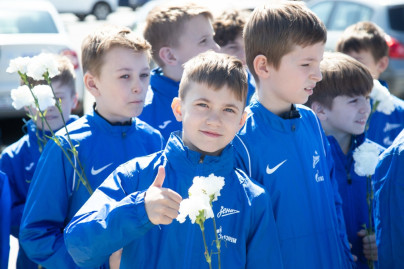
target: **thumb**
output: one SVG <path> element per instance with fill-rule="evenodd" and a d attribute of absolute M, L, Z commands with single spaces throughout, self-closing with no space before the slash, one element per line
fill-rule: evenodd
<path fill-rule="evenodd" d="M 152 182 L 152 186 L 158 187 L 161 188 L 164 182 L 165 176 L 165 170 L 164 166 L 159 166 L 158 168 L 158 172 L 156 177 L 153 183 Z"/>
<path fill-rule="evenodd" d="M 366 236 L 367 232 L 366 234 L 366 230 L 363 229 L 361 230 L 356 234 L 361 237 L 362 237 Z"/>

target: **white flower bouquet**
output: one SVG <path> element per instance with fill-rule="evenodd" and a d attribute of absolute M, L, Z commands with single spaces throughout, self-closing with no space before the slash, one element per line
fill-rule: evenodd
<path fill-rule="evenodd" d="M 52 54 L 43 53 L 33 57 L 21 57 L 11 60 L 6 72 L 11 73 L 18 73 L 24 85 L 11 90 L 11 97 L 13 101 L 12 105 L 16 110 L 26 107 L 28 110 L 28 116 L 35 121 L 39 117 L 42 123 L 47 126 L 51 134 L 48 138 L 53 140 L 59 146 L 74 169 L 80 180 L 91 195 L 93 191 L 85 175 L 84 170 L 78 157 L 78 152 L 75 145 L 73 145 L 66 127 L 66 122 L 63 116 L 61 105 L 61 100 L 56 98 L 51 83 L 51 79 L 59 74 L 58 66 L 58 62 Z M 66 133 L 70 148 L 68 149 L 73 155 L 73 157 L 79 168 L 77 168 L 69 154 L 61 144 L 59 140 L 56 136 L 45 117 L 48 107 L 56 106 L 61 116 Z M 29 78 L 38 81 L 46 81 L 47 84 L 35 86 L 29 83 Z M 40 138 L 37 132 L 38 140 L 44 144 L 38 143 L 41 151 L 46 141 Z"/>
<path fill-rule="evenodd" d="M 211 173 L 208 177 L 195 177 L 193 180 L 193 184 L 189 189 L 189 198 L 183 200 L 180 205 L 179 213 L 177 220 L 181 223 L 185 222 L 187 215 L 193 224 L 196 222 L 200 227 L 202 233 L 205 250 L 205 258 L 211 269 L 211 260 L 212 254 L 218 254 L 218 262 L 219 268 L 221 268 L 220 255 L 220 241 L 217 234 L 216 224 L 212 207 L 212 203 L 217 200 L 220 195 L 220 191 L 223 187 L 225 183 L 223 177 L 218 177 Z M 213 223 L 215 235 L 215 239 L 217 252 L 213 253 L 212 251 L 209 252 L 206 242 L 204 228 L 205 219 L 213 218 Z"/>

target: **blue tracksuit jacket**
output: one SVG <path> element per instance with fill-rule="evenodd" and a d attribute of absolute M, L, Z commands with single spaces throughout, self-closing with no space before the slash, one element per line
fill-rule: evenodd
<path fill-rule="evenodd" d="M 268 195 L 263 188 L 256 184 L 240 170 L 234 168 L 233 146 L 229 145 L 225 148 L 220 156 L 205 156 L 203 160 L 199 153 L 189 150 L 176 135 L 172 134 L 164 151 L 145 157 L 134 159 L 122 165 L 103 183 L 72 220 L 65 230 L 65 241 L 69 251 L 77 263 L 86 266 L 98 265 L 111 253 L 123 247 L 121 268 L 159 268 L 170 269 L 209 268 L 204 256 L 204 246 L 199 225 L 193 224 L 188 219 L 182 224 L 175 220 L 169 225 L 153 225 L 148 219 L 144 203 L 145 192 L 154 180 L 160 165 L 165 166 L 166 175 L 163 187 L 172 189 L 184 198 L 188 198 L 188 190 L 195 176 L 207 176 L 211 174 L 225 178 L 225 184 L 217 201 L 213 202 L 213 207 L 218 235 L 221 240 L 221 268 L 282 268 L 278 238 Z M 211 244 L 214 236 L 212 219 L 207 219 L 204 225 L 207 245 L 215 251 L 215 246 Z M 217 255 L 212 255 L 212 268 L 218 268 Z"/>
<path fill-rule="evenodd" d="M 284 119 L 274 114 L 261 105 L 257 100 L 253 100 L 247 109 L 248 113 L 246 122 L 233 142 L 236 148 L 238 165 L 252 177 L 265 186 L 272 200 L 274 216 L 278 228 L 284 268 L 328 268 L 351 268 L 352 257 L 349 250 L 343 218 L 340 198 L 336 179 L 330 176 L 333 166 L 328 144 L 317 117 L 308 107 L 298 105 L 290 111 L 289 119 Z"/>
<path fill-rule="evenodd" d="M 20 233 L 20 241 L 29 258 L 47 268 L 75 268 L 76 266 L 67 251 L 63 241 L 63 229 L 74 215 L 90 196 L 86 188 L 81 184 L 71 165 L 59 147 L 53 141 L 49 141 L 46 146 L 41 156 L 30 187 L 22 219 Z M 79 153 L 79 159 L 84 168 L 86 176 L 93 190 L 97 188 L 110 173 L 119 165 L 135 157 L 144 155 L 161 150 L 164 143 L 162 137 L 157 131 L 135 117 L 130 125 L 111 125 L 96 112 L 92 113 L 84 116 L 68 126 L 70 136 Z M 61 130 L 57 134 L 64 148 L 68 148 L 65 132 Z"/>
<path fill-rule="evenodd" d="M 182 128 L 182 123 L 176 120 L 172 111 L 171 106 L 173 98 L 178 97 L 179 86 L 180 82 L 173 81 L 171 78 L 165 77 L 161 68 L 157 68 L 151 71 L 150 86 L 147 93 L 144 108 L 139 118 L 149 124 L 160 132 L 166 141 L 169 139 L 171 132 L 183 129 Z"/>
<path fill-rule="evenodd" d="M 357 136 L 352 136 L 351 148 L 346 155 L 343 153 L 336 139 L 332 136 L 327 137 L 331 146 L 331 151 L 335 165 L 335 172 L 338 183 L 340 193 L 343 203 L 343 212 L 347 230 L 348 240 L 352 245 L 351 252 L 359 258 L 356 263 L 357 269 L 364 269 L 369 268 L 367 265 L 367 260 L 363 253 L 363 248 L 362 237 L 357 236 L 357 232 L 365 228 L 362 226 L 366 223 L 366 227 L 369 227 L 369 218 L 368 205 L 366 199 L 367 191 L 367 177 L 359 176 L 354 172 L 355 163 L 353 159 L 353 151 L 365 142 L 365 136 L 364 134 Z M 365 143 L 375 143 L 367 139 Z M 385 149 L 379 145 L 381 152 Z"/>
<path fill-rule="evenodd" d="M 381 112 L 375 111 L 371 117 L 369 124 L 369 128 L 366 133 L 367 138 L 373 141 L 386 148 L 389 147 L 404 127 L 404 101 L 392 95 L 395 109 L 389 116 Z M 388 87 L 385 81 L 379 81 L 383 86 Z"/>
<path fill-rule="evenodd" d="M 0 169 L 7 174 L 10 183 L 11 199 L 11 233 L 14 237 L 19 238 L 19 232 L 21 220 L 28 192 L 29 187 L 39 159 L 41 154 L 40 147 L 43 147 L 43 142 L 39 142 L 37 135 L 44 141 L 48 140 L 46 136 L 51 136 L 51 132 L 47 131 L 42 131 L 36 128 L 36 124 L 31 120 L 26 123 L 27 133 L 16 142 L 6 148 L 2 153 L 0 160 Z M 37 269 L 38 265 L 29 260 L 22 248 L 20 246 L 17 259 L 17 268 L 26 269 L 33 268 Z M 71 115 L 69 121 L 65 124 L 69 124 L 79 118 L 75 115 Z"/>
<path fill-rule="evenodd" d="M 374 176 L 375 202 L 375 215 L 376 241 L 378 249 L 378 257 L 379 269 L 399 269 L 403 268 L 404 252 L 404 164 L 404 132 L 403 130 L 394 141 L 393 145 L 387 149 L 380 155 L 378 165 Z"/>
<path fill-rule="evenodd" d="M 9 183 L 6 174 L 0 171 L 0 230 L 0 268 L 8 268 L 8 261 L 10 246 L 9 247 L 10 225 L 10 217 L 11 199 L 10 194 Z"/>

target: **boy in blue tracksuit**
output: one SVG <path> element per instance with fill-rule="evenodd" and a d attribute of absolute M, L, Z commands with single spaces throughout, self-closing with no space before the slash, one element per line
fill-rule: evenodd
<path fill-rule="evenodd" d="M 77 120 L 68 126 L 69 136 L 72 142 L 77 148 L 79 160 L 92 190 L 96 189 L 108 175 L 120 164 L 134 157 L 141 156 L 160 150 L 164 142 L 157 131 L 135 117 L 141 113 L 149 79 L 149 54 L 150 46 L 145 40 L 134 35 L 127 27 L 110 27 L 100 29 L 90 34 L 84 39 L 82 47 L 82 60 L 86 87 L 95 98 L 96 102 L 94 111 Z M 63 239 L 63 229 L 78 210 L 90 196 L 90 192 L 79 179 L 67 157 L 56 143 L 49 141 L 38 163 L 29 191 L 21 223 L 20 236 L 21 244 L 29 258 L 47 268 L 77 268 L 67 251 Z M 60 144 L 70 156 L 74 165 L 80 170 L 77 162 L 69 150 L 68 137 L 63 129 L 56 134 Z"/>
<path fill-rule="evenodd" d="M 375 202 L 375 213 L 374 211 L 376 234 L 376 240 L 379 258 L 379 269 L 398 269 L 403 268 L 404 250 L 404 178 L 404 156 L 403 152 L 404 144 L 404 132 L 403 130 L 394 141 L 393 145 L 386 149 L 379 158 L 379 162 L 374 176 Z"/>
<path fill-rule="evenodd" d="M 320 68 L 323 77 L 321 81 L 317 83 L 313 93 L 306 104 L 311 107 L 318 117 L 330 143 L 332 156 L 335 164 L 335 172 L 343 205 L 343 212 L 349 241 L 352 245 L 352 253 L 357 257 L 356 268 L 369 268 L 367 263 L 377 261 L 377 248 L 374 234 L 368 236 L 363 226 L 370 227 L 369 216 L 369 208 L 367 202 L 367 194 L 371 192 L 368 188 L 368 178 L 355 174 L 355 162 L 353 158 L 353 152 L 364 143 L 375 143 L 365 138 L 364 130 L 371 110 L 370 108 L 369 95 L 373 86 L 373 79 L 366 66 L 349 56 L 339 53 L 325 53 Z M 376 144 L 382 153 L 384 148 Z"/>
<path fill-rule="evenodd" d="M 233 146 L 228 144 L 244 123 L 245 116 L 244 109 L 247 91 L 246 75 L 242 63 L 233 56 L 211 52 L 206 52 L 195 57 L 186 64 L 183 78 L 180 85 L 179 97 L 173 100 L 172 108 L 177 120 L 184 122 L 182 132 L 174 132 L 163 151 L 141 158 L 136 158 L 122 165 L 114 171 L 80 210 L 65 229 L 65 241 L 69 251 L 77 263 L 86 266 L 97 266 L 110 253 L 123 246 L 121 268 L 131 268 L 135 266 L 141 268 L 209 268 L 205 261 L 203 237 L 197 223 L 193 224 L 188 220 L 181 224 L 174 219 L 178 216 L 179 205 L 183 197 L 188 197 L 188 191 L 194 177 L 213 175 L 224 177 L 225 184 L 213 206 L 218 236 L 221 240 L 221 268 L 282 268 L 278 238 L 268 195 L 263 188 L 256 184 L 242 171 L 235 168 Z M 212 219 L 207 219 L 204 224 L 207 245 L 211 246 L 210 242 L 215 239 Z M 218 263 L 217 255 L 212 255 L 212 266 L 217 269 Z"/>
<path fill-rule="evenodd" d="M 183 64 L 191 58 L 202 52 L 209 50 L 216 50 L 220 49 L 213 39 L 212 16 L 211 12 L 206 8 L 195 4 L 191 4 L 173 5 L 161 5 L 152 10 L 147 16 L 144 34 L 145 39 L 151 44 L 153 60 L 159 67 L 153 70 L 151 74 L 150 85 L 146 98 L 144 110 L 139 118 L 159 130 L 166 141 L 167 141 L 173 131 L 181 130 L 181 123 L 176 120 L 171 110 L 171 103 L 173 99 L 178 96 L 178 89 L 183 70 Z"/>
<path fill-rule="evenodd" d="M 8 268 L 8 262 L 10 246 L 9 244 L 10 232 L 10 218 L 11 198 L 9 184 L 6 174 L 0 171 L 0 213 L 1 211 L 0 218 L 0 268 Z"/>
<path fill-rule="evenodd" d="M 257 83 L 257 97 L 249 105 L 246 123 L 233 142 L 236 148 L 238 165 L 252 177 L 265 186 L 271 197 L 274 215 L 278 230 L 284 268 L 351 268 L 352 258 L 347 240 L 337 183 L 332 174 L 332 160 L 329 146 L 320 124 L 313 111 L 302 105 L 294 105 L 305 103 L 317 82 L 321 80 L 319 65 L 323 57 L 326 34 L 325 26 L 316 15 L 299 2 L 287 1 L 277 4 L 255 9 L 245 26 L 244 35 L 247 63 Z"/>
<path fill-rule="evenodd" d="M 52 78 L 51 82 L 55 96 L 62 101 L 61 105 L 63 118 L 60 113 L 56 107 L 48 107 L 46 114 L 46 119 L 49 124 L 49 126 L 43 122 L 39 116 L 35 121 L 31 119 L 26 124 L 27 133 L 16 142 L 6 148 L 2 153 L 0 160 L 0 169 L 7 174 L 10 183 L 11 197 L 11 234 L 18 239 L 21 220 L 30 184 L 43 148 L 51 133 L 49 127 L 55 132 L 64 126 L 63 119 L 66 119 L 68 124 L 79 118 L 75 115 L 71 115 L 71 110 L 75 108 L 77 103 L 77 95 L 75 85 L 75 73 L 73 65 L 67 57 L 55 55 L 55 60 L 58 64 L 59 75 Z M 33 268 L 38 268 L 38 264 L 31 262 L 20 245 L 19 249 L 16 268 L 26 269 Z M 46 81 L 35 81 L 30 78 L 30 83 L 34 85 L 46 84 Z M 30 111 L 37 111 L 33 109 Z"/>
<path fill-rule="evenodd" d="M 389 63 L 389 48 L 386 41 L 386 35 L 383 30 L 372 22 L 359 22 L 346 29 L 338 42 L 336 50 L 349 55 L 361 62 L 368 67 L 374 79 L 379 80 L 382 85 L 388 88 L 387 82 L 379 79 L 381 74 L 385 71 Z M 366 132 L 366 136 L 371 140 L 386 148 L 390 146 L 394 140 L 404 127 L 404 101 L 391 94 L 392 100 L 394 104 L 394 109 L 392 113 L 387 115 L 382 112 L 375 111 L 370 118 L 369 128 Z M 372 98 L 370 103 L 374 104 Z"/>
<path fill-rule="evenodd" d="M 241 60 L 245 66 L 246 65 L 245 56 L 244 42 L 243 37 L 243 29 L 247 18 L 250 12 L 246 10 L 233 9 L 229 9 L 214 18 L 213 25 L 214 33 L 214 39 L 216 43 L 220 46 L 220 52 L 235 56 Z M 255 84 L 254 79 L 251 74 L 247 68 L 248 76 L 248 85 L 247 103 L 248 105 L 255 91 Z"/>

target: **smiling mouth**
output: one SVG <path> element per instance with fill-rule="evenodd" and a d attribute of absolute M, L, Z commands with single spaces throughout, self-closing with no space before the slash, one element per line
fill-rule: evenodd
<path fill-rule="evenodd" d="M 221 135 L 217 133 L 208 131 L 200 131 L 205 135 L 211 137 L 220 137 Z"/>

